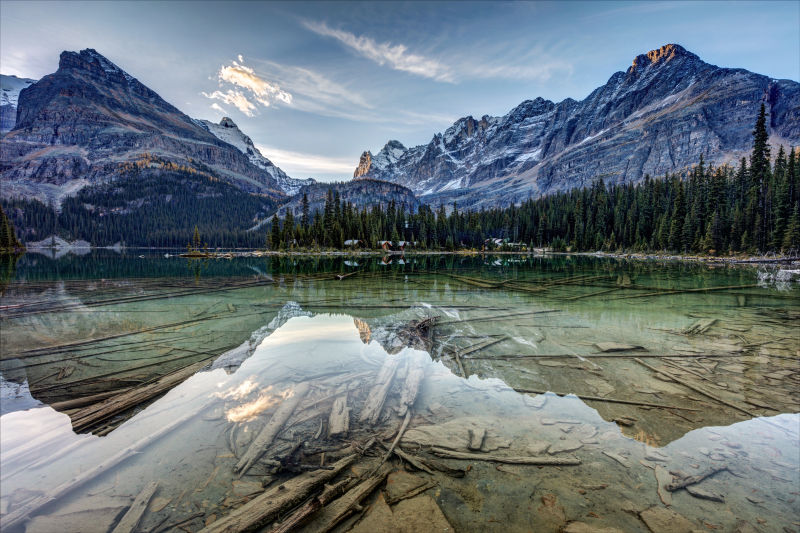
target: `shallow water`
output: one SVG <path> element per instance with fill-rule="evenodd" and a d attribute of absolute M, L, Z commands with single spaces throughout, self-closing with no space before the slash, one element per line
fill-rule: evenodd
<path fill-rule="evenodd" d="M 126 256 L 97 252 L 86 256 L 51 258 L 28 254 L 15 264 L 1 284 L 0 522 L 5 530 L 110 531 L 142 489 L 155 480 L 159 486 L 138 527 L 146 532 L 191 518 L 183 527 L 195 531 L 295 473 L 273 473 L 263 459 L 291 457 L 294 467 L 336 460 L 337 449 L 375 437 L 389 446 L 403 420 L 401 390 L 417 364 L 424 374 L 400 448 L 468 472 L 462 477 L 414 472 L 434 482 L 428 492 L 455 531 L 547 531 L 616 528 L 625 531 L 677 531 L 675 516 L 663 530 L 651 508 L 674 510 L 698 530 L 743 531 L 796 531 L 800 525 L 796 499 L 800 492 L 800 334 L 800 287 L 773 270 L 625 261 L 585 257 L 435 256 L 324 258 L 248 258 L 200 262 L 154 254 Z M 75 406 L 75 399 L 137 390 L 173 371 L 183 376 L 166 394 L 78 429 L 72 427 L 90 405 Z M 234 467 L 275 411 L 306 383 L 311 387 L 260 461 L 239 478 Z M 438 449 L 488 456 L 569 458 L 580 464 L 538 466 L 436 457 Z M 395 364 L 385 404 L 375 425 L 359 417 L 381 370 Z M 344 396 L 350 409 L 350 431 L 345 435 L 327 436 L 331 403 Z M 679 480 L 719 470 L 687 490 L 659 490 L 658 478 Z M 365 527 L 376 504 L 373 494 L 359 524 L 353 518 L 337 527 Z M 46 501 L 56 488 L 83 473 L 85 481 Z M 469 432 L 487 435 L 480 449 L 469 451 Z M 376 445 L 360 460 L 368 466 L 385 452 Z M 437 316 L 437 324 L 422 334 L 413 324 Z"/>

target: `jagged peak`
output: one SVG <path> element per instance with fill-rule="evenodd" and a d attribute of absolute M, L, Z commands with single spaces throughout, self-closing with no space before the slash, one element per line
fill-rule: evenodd
<path fill-rule="evenodd" d="M 389 140 L 384 146 L 381 151 L 385 152 L 389 152 L 391 150 L 398 150 L 405 151 L 406 147 L 398 140 Z"/>
<path fill-rule="evenodd" d="M 60 56 L 59 65 L 59 70 L 74 69 L 81 69 L 90 71 L 99 69 L 108 75 L 122 76 L 128 81 L 134 80 L 134 78 L 94 49 L 88 48 L 79 52 L 69 51 L 63 51 Z"/>
<path fill-rule="evenodd" d="M 231 118 L 227 117 L 224 117 L 220 120 L 219 125 L 226 128 L 232 128 L 239 129 L 237 125 Z"/>
<path fill-rule="evenodd" d="M 682 58 L 699 59 L 698 56 L 688 51 L 680 45 L 671 43 L 650 51 L 645 54 L 641 54 L 635 57 L 629 70 L 631 72 L 639 70 L 653 64 L 664 64 L 676 58 Z"/>

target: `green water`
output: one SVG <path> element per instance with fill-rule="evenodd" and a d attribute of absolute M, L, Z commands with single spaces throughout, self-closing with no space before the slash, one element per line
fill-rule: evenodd
<path fill-rule="evenodd" d="M 0 423 L 0 523 L 12 530 L 110 531 L 139 492 L 153 480 L 159 486 L 138 527 L 144 532 L 187 519 L 186 529 L 195 531 L 295 473 L 273 473 L 263 461 L 238 478 L 233 468 L 284 399 L 304 383 L 312 387 L 262 458 L 280 458 L 301 441 L 300 463 L 311 465 L 336 456 L 336 449 L 375 438 L 389 446 L 403 419 L 401 388 L 416 364 L 424 375 L 411 409 L 410 423 L 399 443 L 401 450 L 469 471 L 463 477 L 415 472 L 433 483 L 427 492 L 456 531 L 659 530 L 652 509 L 676 512 L 698 530 L 743 531 L 796 531 L 800 525 L 796 499 L 800 490 L 800 334 L 800 285 L 778 269 L 718 267 L 581 257 L 470 256 L 296 257 L 196 261 L 150 253 L 93 252 L 82 257 L 27 254 L 3 270 L 0 333 L 2 400 Z M 163 395 L 75 431 L 72 424 L 86 407 L 66 403 L 95 395 L 100 399 L 144 387 L 171 372 L 184 373 L 189 372 Z M 580 464 L 536 466 L 436 457 L 436 448 L 465 453 L 577 459 Z M 383 366 L 397 366 L 377 422 L 365 424 L 359 416 Z M 43 505 L 30 506 L 75 476 L 89 471 L 133 445 L 136 451 Z M 351 413 L 348 434 L 328 437 L 330 404 L 345 396 Z M 656 471 L 678 479 L 726 468 L 686 490 L 658 490 Z M 367 499 L 364 512 L 337 527 L 365 530 L 378 494 Z M 469 450 L 469 431 L 487 436 L 479 451 Z M 385 452 L 376 446 L 359 461 L 368 466 Z M 421 334 L 414 324 L 433 316 L 437 324 Z"/>

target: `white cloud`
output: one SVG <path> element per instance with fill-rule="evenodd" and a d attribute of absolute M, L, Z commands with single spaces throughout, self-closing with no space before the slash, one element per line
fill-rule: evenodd
<path fill-rule="evenodd" d="M 379 43 L 369 37 L 356 35 L 349 32 L 328 27 L 325 23 L 310 21 L 303 21 L 306 28 L 320 35 L 334 38 L 363 56 L 381 65 L 387 65 L 391 68 L 438 81 L 454 82 L 454 75 L 450 67 L 437 60 L 409 52 L 407 47 L 403 44 Z"/>
<path fill-rule="evenodd" d="M 215 102 L 209 107 L 214 110 L 225 115 L 227 115 L 227 111 L 218 104 Z"/>
<path fill-rule="evenodd" d="M 218 90 L 209 94 L 204 92 L 201 94 L 210 99 L 215 99 L 234 106 L 247 116 L 253 117 L 256 108 L 255 104 L 248 100 L 246 96 L 241 91 L 235 90 L 228 90 L 225 92 Z"/>
<path fill-rule="evenodd" d="M 234 106 L 246 115 L 250 117 L 254 116 L 259 104 L 267 108 L 275 102 L 282 102 L 288 104 L 292 104 L 292 95 L 288 92 L 283 90 L 278 84 L 270 82 L 256 74 L 255 70 L 241 63 L 243 59 L 240 53 L 238 57 L 240 62 L 232 61 L 232 65 L 220 67 L 217 75 L 220 87 L 224 89 L 202 94 L 210 99 L 215 99 Z M 225 88 L 226 84 L 234 88 Z"/>
<path fill-rule="evenodd" d="M 346 158 L 342 157 L 331 157 L 280 149 L 275 147 L 256 145 L 261 153 L 291 176 L 309 176 L 316 177 L 320 175 L 339 175 L 343 178 L 351 178 L 357 162 L 357 157 Z"/>

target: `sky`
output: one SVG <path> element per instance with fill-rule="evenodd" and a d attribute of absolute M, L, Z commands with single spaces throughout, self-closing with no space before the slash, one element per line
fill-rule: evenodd
<path fill-rule="evenodd" d="M 679 43 L 711 64 L 746 69 L 776 78 L 800 79 L 800 1 L 758 2 L 468 2 L 234 2 L 190 1 L 152 2 L 21 2 L 0 0 L 0 73 L 37 79 L 56 70 L 61 50 L 95 49 L 192 117 L 218 121 L 225 115 L 233 119 L 267 157 L 291 176 L 325 181 L 350 179 L 363 150 L 378 151 L 392 138 L 408 147 L 425 143 L 462 116 L 503 115 L 522 101 L 540 96 L 557 102 L 565 98 L 582 99 L 617 71 L 626 70 L 635 56 L 669 43 Z"/>

